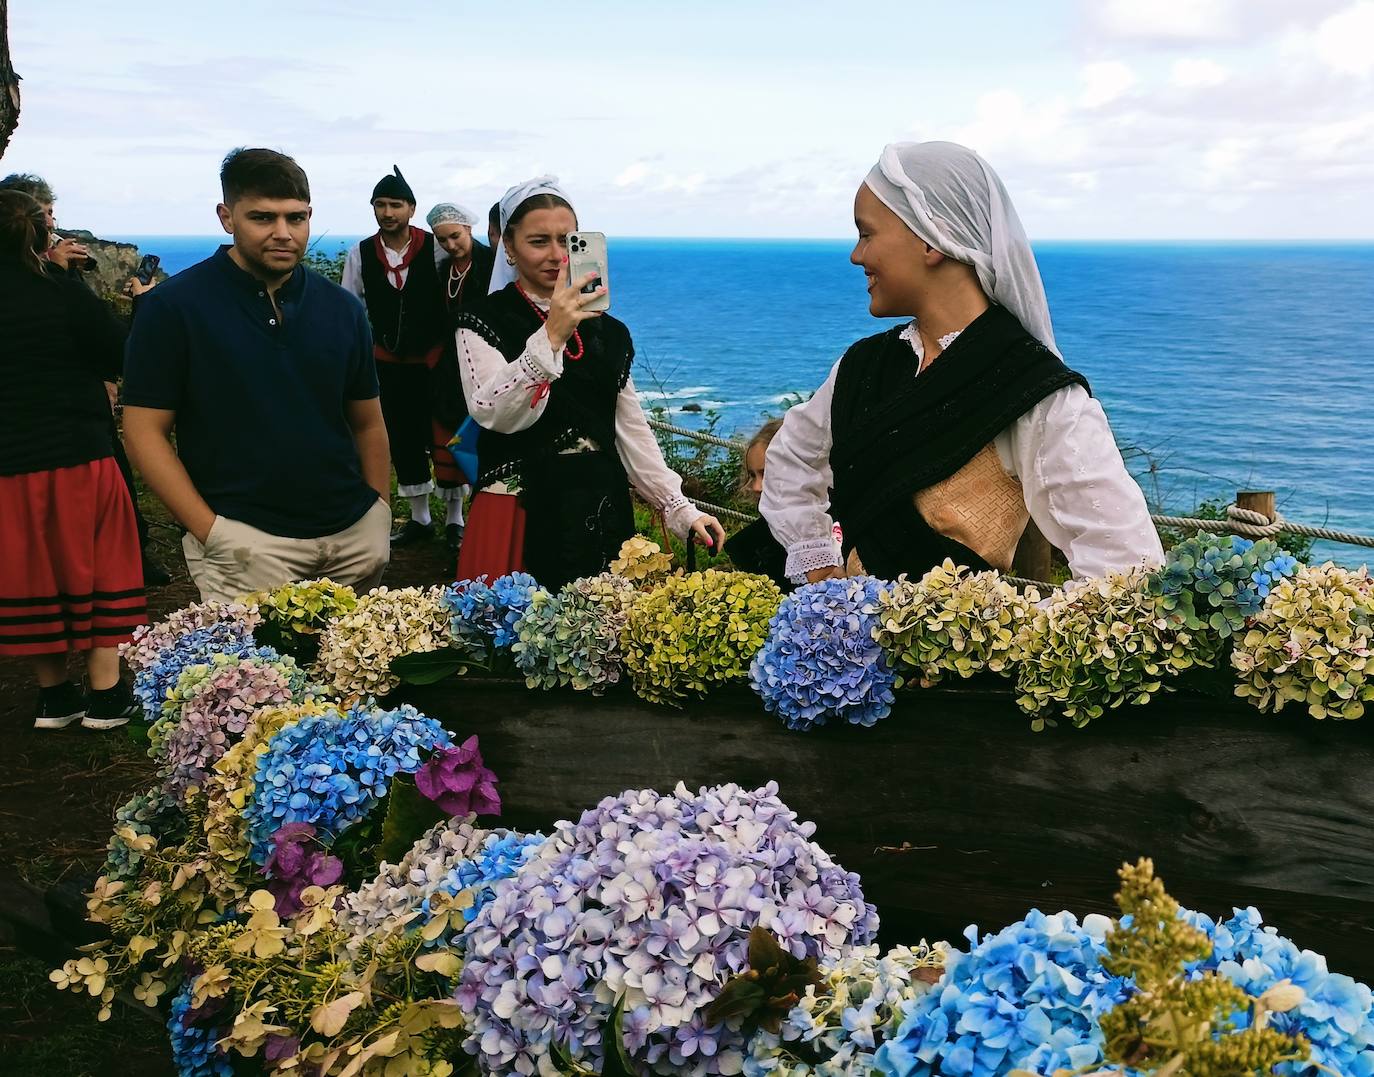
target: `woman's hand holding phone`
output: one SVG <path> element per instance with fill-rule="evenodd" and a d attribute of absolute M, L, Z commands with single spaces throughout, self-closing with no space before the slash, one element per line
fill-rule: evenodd
<path fill-rule="evenodd" d="M 581 289 L 596 278 L 596 273 L 589 273 L 575 282 L 570 279 L 570 267 L 566 256 L 563 260 L 563 272 L 552 294 L 545 328 L 555 354 L 561 352 L 581 322 L 599 316 L 599 312 L 583 310 L 585 306 L 594 301 L 605 292 L 604 286 L 586 294 Z"/>

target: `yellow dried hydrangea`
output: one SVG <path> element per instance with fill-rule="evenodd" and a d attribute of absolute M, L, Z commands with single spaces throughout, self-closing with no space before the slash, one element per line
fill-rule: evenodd
<path fill-rule="evenodd" d="M 635 535 L 623 543 L 617 558 L 609 564 L 609 572 L 633 582 L 655 583 L 671 570 L 671 556 L 662 551 L 656 543 L 641 535 Z"/>
<path fill-rule="evenodd" d="M 1019 707 L 1033 717 L 1032 728 L 1039 731 L 1061 715 L 1080 727 L 1121 704 L 1143 704 L 1164 687 L 1167 680 L 1196 664 L 1192 635 L 1185 629 L 1171 627 L 1147 588 L 1148 575 L 1143 569 L 1084 582 L 1073 589 L 1055 592 L 1046 605 L 1023 622 L 1014 644 Z"/>
<path fill-rule="evenodd" d="M 949 672 L 965 679 L 984 670 L 1007 672 L 1011 668 L 1017 631 L 1032 612 L 1039 594 L 1022 595 L 996 571 L 974 572 L 947 559 L 916 582 L 901 578 L 880 593 L 876 640 L 889 655 L 896 669 L 914 676 L 922 688 L 935 685 Z"/>
<path fill-rule="evenodd" d="M 443 587 L 390 589 L 383 586 L 360 598 L 353 610 L 336 618 L 322 634 L 316 670 L 318 676 L 347 703 L 367 696 L 381 696 L 393 690 L 401 681 L 390 669 L 390 662 L 398 656 L 442 649 L 449 645 L 449 615 L 442 602 Z"/>
<path fill-rule="evenodd" d="M 1275 586 L 1252 626 L 1237 638 L 1231 664 L 1239 679 L 1235 695 L 1248 699 L 1260 710 L 1277 712 L 1290 702 L 1305 705 L 1311 717 L 1355 719 L 1363 715 L 1366 703 L 1374 699 L 1374 678 L 1371 674 L 1371 657 L 1374 651 L 1374 583 L 1365 567 L 1354 571 L 1327 563 L 1320 566 L 1305 566 Z"/>
<path fill-rule="evenodd" d="M 647 701 L 676 705 L 693 693 L 700 694 L 715 686 L 746 681 L 750 662 L 767 638 L 769 622 L 783 599 L 780 590 L 767 576 L 711 569 L 701 572 L 671 576 L 656 588 L 638 595 L 632 604 L 621 637 L 622 652 L 636 692 Z"/>

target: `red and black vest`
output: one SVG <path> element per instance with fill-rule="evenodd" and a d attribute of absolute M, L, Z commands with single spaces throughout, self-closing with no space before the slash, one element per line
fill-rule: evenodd
<path fill-rule="evenodd" d="M 434 348 L 442 343 L 448 331 L 443 286 L 436 269 L 433 234 L 412 228 L 412 236 L 422 236 L 421 248 L 410 260 L 404 287 L 398 290 L 393 284 L 389 268 L 377 251 L 376 236 L 363 240 L 359 246 L 364 298 L 376 347 L 388 354 L 377 358 L 417 361 L 425 358 Z"/>

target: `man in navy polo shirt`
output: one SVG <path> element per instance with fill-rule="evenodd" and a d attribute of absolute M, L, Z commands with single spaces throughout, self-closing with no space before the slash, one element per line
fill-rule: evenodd
<path fill-rule="evenodd" d="M 187 530 L 183 543 L 189 570 L 204 600 L 228 601 L 249 592 L 322 575 L 363 590 L 376 585 L 389 558 L 389 456 L 367 316 L 357 298 L 301 265 L 308 245 L 310 213 L 308 179 L 294 159 L 268 149 L 239 149 L 226 156 L 221 171 L 223 199 L 217 213 L 233 244 L 160 285 L 144 299 L 126 347 L 124 431 L 129 454 L 149 486 Z"/>

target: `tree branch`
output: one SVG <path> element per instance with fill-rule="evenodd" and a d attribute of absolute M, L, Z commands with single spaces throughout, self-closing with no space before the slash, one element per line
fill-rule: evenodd
<path fill-rule="evenodd" d="M 8 24 L 8 0 L 0 0 L 0 158 L 4 153 L 18 124 L 20 109 L 20 98 L 19 77 L 15 72 L 11 63 Z"/>

